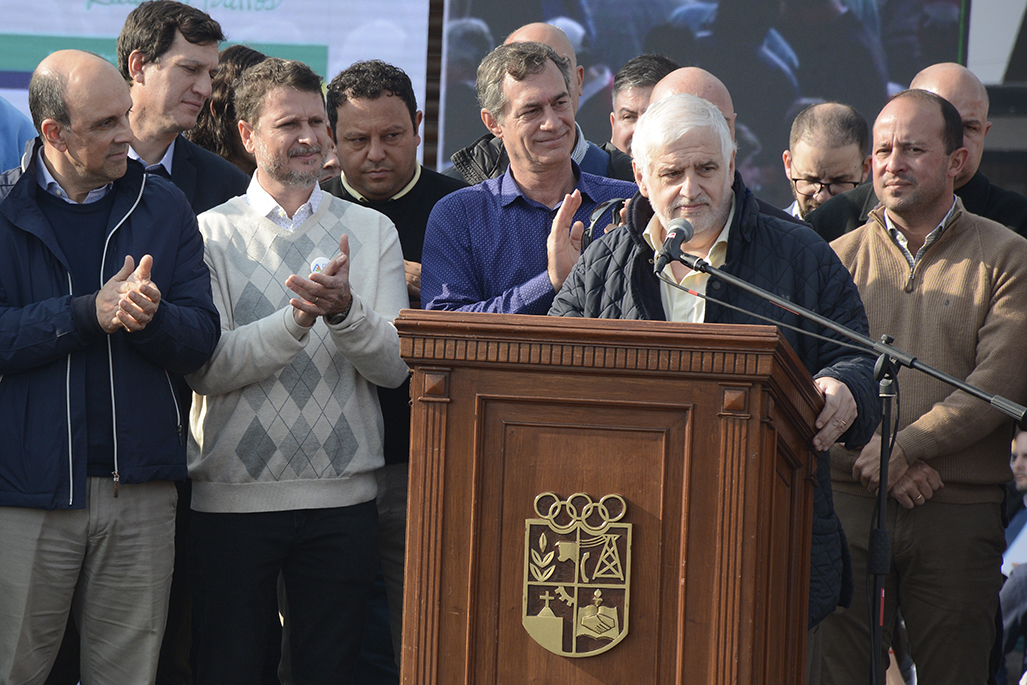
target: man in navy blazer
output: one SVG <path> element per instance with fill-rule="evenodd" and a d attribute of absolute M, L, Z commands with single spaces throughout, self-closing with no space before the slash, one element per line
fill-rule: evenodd
<path fill-rule="evenodd" d="M 171 0 L 153 0 L 139 5 L 128 17 L 117 41 L 118 68 L 130 85 L 133 104 L 130 120 L 134 138 L 130 154 L 144 163 L 148 171 L 168 177 L 181 189 L 197 214 L 245 193 L 249 180 L 245 174 L 229 162 L 185 139 L 181 133 L 193 127 L 211 92 L 211 79 L 218 66 L 218 47 L 224 36 L 218 23 L 199 9 Z"/>
<path fill-rule="evenodd" d="M 179 134 L 175 140 L 172 161 L 171 180 L 184 194 L 197 215 L 245 192 L 250 180 L 241 170 L 223 158 L 199 146 Z"/>
<path fill-rule="evenodd" d="M 148 172 L 169 178 L 183 193 L 196 215 L 246 193 L 250 178 L 231 163 L 189 141 L 181 134 L 195 126 L 201 108 L 208 106 L 212 77 L 218 67 L 219 45 L 225 38 L 219 23 L 199 9 L 173 0 L 150 0 L 139 5 L 129 14 L 118 38 L 116 51 L 119 70 L 130 86 L 132 106 L 129 116 L 133 137 L 129 154 L 144 164 Z M 167 626 L 156 681 L 162 685 L 185 685 L 192 682 L 189 656 L 191 628 L 184 545 L 188 529 L 191 492 L 189 482 L 178 482 L 179 495 L 176 528 L 176 560 L 169 604 Z M 182 380 L 179 396 L 183 401 L 182 411 L 188 415 L 191 392 Z M 268 619 L 277 624 L 277 614 Z"/>

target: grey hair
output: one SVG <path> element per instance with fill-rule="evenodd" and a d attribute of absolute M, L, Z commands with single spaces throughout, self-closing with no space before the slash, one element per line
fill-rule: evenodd
<path fill-rule="evenodd" d="M 65 97 L 67 85 L 66 75 L 55 70 L 43 69 L 35 72 L 32 76 L 29 84 L 28 103 L 33 123 L 37 132 L 42 135 L 41 127 L 44 120 L 52 119 L 66 127 L 70 127 L 70 118 Z"/>
<path fill-rule="evenodd" d="M 632 156 L 644 176 L 648 178 L 649 168 L 655 153 L 697 129 L 712 129 L 719 135 L 724 165 L 728 165 L 735 149 L 726 120 L 721 112 L 711 102 L 689 94 L 681 93 L 666 97 L 649 107 L 638 121 L 633 137 L 631 147 Z"/>
<path fill-rule="evenodd" d="M 530 75 L 541 74 L 546 68 L 547 62 L 551 61 L 560 69 L 566 90 L 570 93 L 570 66 L 569 61 L 559 56 L 550 46 L 533 42 L 517 42 L 497 47 L 483 59 L 477 70 L 476 88 L 480 106 L 501 124 L 508 103 L 502 85 L 507 74 L 516 81 L 522 81 Z"/>

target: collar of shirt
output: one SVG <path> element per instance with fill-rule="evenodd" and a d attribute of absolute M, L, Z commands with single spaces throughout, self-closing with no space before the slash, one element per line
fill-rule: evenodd
<path fill-rule="evenodd" d="M 314 184 L 308 201 L 299 207 L 291 218 L 270 194 L 260 185 L 255 172 L 248 187 L 245 197 L 246 203 L 256 211 L 280 227 L 290 231 L 294 230 L 316 212 L 320 204 L 323 194 L 318 184 Z"/>
<path fill-rule="evenodd" d="M 588 143 L 580 127 L 577 123 L 575 123 L 576 133 L 576 141 L 571 153 L 571 157 L 575 164 L 580 164 L 583 160 L 588 150 Z"/>
<path fill-rule="evenodd" d="M 37 168 L 36 178 L 37 184 L 49 194 L 60 198 L 70 204 L 79 204 L 72 200 L 52 175 L 43 160 L 43 146 L 40 146 L 36 156 Z M 103 186 L 90 191 L 82 202 L 83 205 L 92 203 L 104 198 L 113 186 L 113 181 Z"/>
<path fill-rule="evenodd" d="M 552 209 L 528 197 L 519 186 L 513 176 L 512 168 L 509 167 L 499 179 L 499 196 L 500 204 L 504 207 L 508 206 L 519 198 L 533 206 L 543 207 L 548 211 L 555 212 L 562 204 L 562 200 Z M 589 179 L 587 174 L 583 174 L 576 163 L 572 161 L 572 170 L 576 178 L 575 189 L 579 190 L 584 198 L 592 199 L 598 196 L 594 185 Z"/>
<path fill-rule="evenodd" d="M 169 146 L 164 155 L 157 164 L 164 167 L 170 179 L 172 170 L 172 162 L 177 136 Z M 153 166 L 146 163 L 130 145 L 128 153 L 129 157 L 140 161 L 148 170 Z"/>
<path fill-rule="evenodd" d="M 421 165 L 417 164 L 415 168 L 415 173 L 411 181 L 396 194 L 389 198 L 389 201 L 394 201 L 400 199 L 412 190 L 419 180 L 421 175 Z M 366 198 L 351 186 L 347 181 L 343 173 L 340 180 L 343 187 L 349 194 L 360 202 L 365 203 L 370 202 Z"/>
<path fill-rule="evenodd" d="M 801 219 L 803 219 L 800 212 L 800 211 L 797 199 L 792 204 L 784 210 L 794 217 Z"/>
<path fill-rule="evenodd" d="M 954 196 L 952 205 L 940 224 L 927 235 L 922 246 L 915 257 L 909 252 L 907 237 L 895 227 L 886 208 L 883 212 L 887 231 L 893 241 L 898 247 L 910 266 L 914 267 L 929 248 L 940 238 L 955 212 L 958 203 Z"/>
<path fill-rule="evenodd" d="M 667 321 L 699 323 L 704 321 L 705 311 L 705 299 L 680 290 L 661 280 L 660 283 L 661 297 Z M 713 267 L 720 268 L 725 263 L 731 226 L 735 210 L 735 199 L 732 195 L 732 204 L 725 224 L 707 255 L 699 255 Z M 654 214 L 642 236 L 657 255 L 662 248 L 662 241 L 658 238 L 665 231 L 659 220 Z M 704 295 L 709 278 L 708 274 L 689 270 L 679 282 L 682 286 Z M 664 269 L 663 275 L 674 281 L 670 263 Z"/>

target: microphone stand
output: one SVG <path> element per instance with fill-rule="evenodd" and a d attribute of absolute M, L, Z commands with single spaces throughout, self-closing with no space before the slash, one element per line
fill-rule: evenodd
<path fill-rule="evenodd" d="M 1027 408 L 1003 397 L 989 393 L 919 361 L 913 356 L 891 345 L 893 339 L 887 334 L 877 341 L 714 267 L 700 257 L 684 253 L 670 256 L 695 271 L 704 273 L 833 331 L 879 355 L 875 368 L 875 378 L 879 384 L 879 395 L 882 400 L 882 415 L 879 489 L 877 495 L 877 526 L 871 531 L 867 569 L 874 577 L 874 590 L 871 602 L 871 683 L 878 685 L 884 618 L 884 579 L 890 569 L 890 539 L 886 525 L 888 469 L 891 449 L 891 416 L 892 400 L 895 396 L 894 382 L 899 369 L 904 366 L 919 371 L 988 403 L 995 409 L 1012 418 L 1023 427 L 1027 418 Z M 673 281 L 666 281 L 678 287 Z"/>
<path fill-rule="evenodd" d="M 892 405 L 896 395 L 895 384 L 898 368 L 889 354 L 881 354 L 875 366 L 874 376 L 879 386 L 879 396 L 882 402 L 882 416 L 879 464 L 880 471 L 876 507 L 876 525 L 871 529 L 868 545 L 867 573 L 874 577 L 874 587 L 869 603 L 871 684 L 879 685 L 879 675 L 882 671 L 880 661 L 882 657 L 885 595 L 884 581 L 890 570 L 891 555 L 890 550 L 890 536 L 886 523 L 889 469 L 892 435 Z M 883 334 L 881 342 L 890 343 L 891 337 Z"/>

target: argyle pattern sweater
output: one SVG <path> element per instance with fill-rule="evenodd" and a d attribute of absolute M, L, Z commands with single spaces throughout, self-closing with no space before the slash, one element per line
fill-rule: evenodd
<path fill-rule="evenodd" d="M 375 386 L 396 387 L 407 377 L 408 369 L 400 357 L 398 335 L 392 321 L 407 301 L 402 254 L 396 230 L 389 220 L 377 212 L 325 195 L 315 213 L 291 233 L 258 214 L 240 196 L 199 216 L 215 302 L 222 319 L 222 339 L 208 364 L 187 378 L 195 393 L 190 422 L 189 473 L 193 480 L 192 509 L 207 512 L 258 512 L 347 506 L 371 500 L 377 495 L 373 471 L 382 465 L 383 424 Z M 349 277 L 354 301 L 342 323 L 330 326 L 321 318 L 309 330 L 296 324 L 289 301 L 295 294 L 284 285 L 290 274 L 309 276 L 313 259 L 335 257 L 342 233 L 349 235 Z"/>

